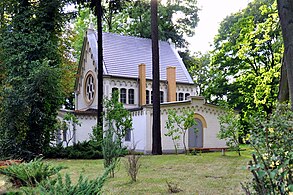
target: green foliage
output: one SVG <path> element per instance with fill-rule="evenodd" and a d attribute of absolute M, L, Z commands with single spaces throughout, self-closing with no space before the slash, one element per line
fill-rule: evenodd
<path fill-rule="evenodd" d="M 130 112 L 124 108 L 123 104 L 119 101 L 119 95 L 118 91 L 115 91 L 112 95 L 112 99 L 105 99 L 104 102 L 104 108 L 105 112 L 104 117 L 106 127 L 108 127 L 108 131 L 113 131 L 113 135 L 117 136 L 118 140 L 121 142 L 123 138 L 124 138 L 126 134 L 128 129 L 132 129 L 132 117 Z"/>
<path fill-rule="evenodd" d="M 249 161 L 249 169 L 253 175 L 253 180 L 250 184 L 243 185 L 247 193 L 254 194 L 289 194 L 293 192 L 293 182 L 292 173 L 293 153 L 292 142 L 293 138 L 292 134 L 293 120 L 293 113 L 287 105 L 277 105 L 277 107 L 272 114 L 267 117 L 260 115 L 252 118 L 253 128 L 251 131 L 251 144 L 254 148 L 255 152 L 253 155 L 253 161 Z"/>
<path fill-rule="evenodd" d="M 97 178 L 93 180 L 85 179 L 81 174 L 76 184 L 73 184 L 68 174 L 66 174 L 64 179 L 59 173 L 57 178 L 44 181 L 40 183 L 37 187 L 33 188 L 23 188 L 22 191 L 24 194 L 29 195 L 33 194 L 33 195 L 37 194 L 42 195 L 53 194 L 74 195 L 95 194 L 102 194 L 102 188 L 105 182 L 110 171 L 111 167 L 107 169 L 106 169 L 102 176 Z"/>
<path fill-rule="evenodd" d="M 57 111 L 62 102 L 62 93 L 60 83 L 60 72 L 61 54 L 59 49 L 60 35 L 66 18 L 63 12 L 63 6 L 70 1 L 53 0 L 31 1 L 22 1 L 16 2 L 12 0 L 7 0 L 5 6 L 6 22 L 9 21 L 9 25 L 5 25 L 1 28 L 0 47 L 0 65 L 5 74 L 5 78 L 1 84 L 5 87 L 1 94 L 1 107 L 0 116 L 1 120 L 0 155 L 5 156 L 20 157 L 26 159 L 30 159 L 39 154 L 50 144 L 50 132 L 53 128 L 56 121 Z"/>
<path fill-rule="evenodd" d="M 63 167 L 59 166 L 55 167 L 49 164 L 42 162 L 42 159 L 35 159 L 27 163 L 24 163 L 11 165 L 6 168 L 4 168 L 0 169 L 0 174 L 2 174 L 8 176 L 13 184 L 18 187 L 23 186 L 28 186 L 32 187 L 36 186 L 39 182 L 46 180 L 51 176 L 57 174 Z"/>
<path fill-rule="evenodd" d="M 165 135 L 171 137 L 171 138 L 173 142 L 176 154 L 178 153 L 178 147 L 177 149 L 178 142 L 181 138 L 181 134 L 182 136 L 182 141 L 184 148 L 185 153 L 186 155 L 188 151 L 186 145 L 186 132 L 191 128 L 196 125 L 196 122 L 194 118 L 194 114 L 192 111 L 184 110 L 183 110 L 181 115 L 177 115 L 179 114 L 174 110 L 169 110 L 168 113 L 168 119 L 165 126 L 168 131 Z M 197 131 L 197 129 L 194 130 Z"/>
<path fill-rule="evenodd" d="M 239 155 L 240 157 L 240 146 L 239 139 L 243 132 L 243 128 L 240 121 L 240 115 L 235 113 L 235 111 L 231 109 L 226 109 L 226 110 L 225 114 L 219 116 L 220 126 L 220 130 L 217 136 L 218 136 L 219 139 L 224 139 L 226 140 L 226 144 L 230 147 L 235 148 Z"/>
<path fill-rule="evenodd" d="M 124 108 L 123 104 L 119 100 L 119 94 L 116 90 L 112 95 L 112 99 L 104 99 L 104 110 L 105 108 L 104 118 L 106 129 L 104 132 L 104 137 L 102 143 L 102 148 L 104 160 L 104 167 L 106 168 L 113 165 L 111 171 L 111 176 L 114 177 L 114 170 L 117 164 L 119 163 L 120 159 L 119 157 L 123 154 L 122 141 L 126 134 L 127 130 L 132 128 L 132 117 L 130 112 Z"/>
<path fill-rule="evenodd" d="M 47 158 L 57 158 L 76 159 L 101 159 L 103 158 L 101 145 L 94 141 L 86 141 L 82 142 L 79 142 L 71 146 L 65 147 L 63 147 L 61 143 L 56 146 L 51 146 L 44 151 L 44 156 Z"/>
<path fill-rule="evenodd" d="M 159 34 L 160 40 L 168 40 L 169 38 L 179 47 L 187 47 L 187 43 L 182 35 L 193 36 L 195 31 L 193 31 L 196 26 L 199 19 L 197 14 L 198 10 L 195 0 L 186 0 L 181 3 L 178 1 L 170 3 L 170 1 L 165 4 L 159 2 L 158 9 L 158 24 Z M 150 11 L 150 5 L 149 1 L 130 1 L 126 3 L 122 13 L 116 15 L 113 22 L 114 28 L 116 33 L 121 33 L 141 37 L 147 38 L 151 38 L 151 31 L 150 26 L 151 22 Z M 181 17 L 175 17 L 179 15 Z"/>
<path fill-rule="evenodd" d="M 255 0 L 248 4 L 247 8 L 229 16 L 222 21 L 217 35 L 214 40 L 215 49 L 212 53 L 211 64 L 209 68 L 209 75 L 211 76 L 208 82 L 208 86 L 205 91 L 204 96 L 211 102 L 218 104 L 227 101 L 230 107 L 240 110 L 241 122 L 246 127 L 245 130 L 249 128 L 249 115 L 256 113 L 271 113 L 277 98 L 281 64 L 283 53 L 283 43 L 276 4 L 276 0 L 270 0 L 266 1 L 260 0 Z"/>
<path fill-rule="evenodd" d="M 181 57 L 183 58 L 184 63 L 188 70 L 196 85 L 196 90 L 198 95 L 203 96 L 205 96 L 206 92 L 205 91 L 211 79 L 212 75 L 210 75 L 209 67 L 210 63 L 210 57 L 211 57 L 209 53 L 204 54 L 198 53 L 194 56 L 188 57 L 188 55 L 183 57 L 181 53 Z"/>
<path fill-rule="evenodd" d="M 7 87 L 3 92 L 4 99 L 2 102 L 2 109 L 0 114 L 2 122 L 0 130 L 2 135 L 0 139 L 1 151 L 0 155 L 5 156 L 11 156 L 15 158 L 19 157 L 26 159 L 30 159 L 37 154 L 42 153 L 43 149 L 49 145 L 50 141 L 50 133 L 54 127 L 56 120 L 57 113 L 56 111 L 61 103 L 61 95 L 59 89 L 59 82 L 58 84 L 59 75 L 58 70 L 49 66 L 46 62 L 33 69 L 26 78 L 15 77 L 10 80 L 16 80 L 19 82 L 13 87 Z"/>

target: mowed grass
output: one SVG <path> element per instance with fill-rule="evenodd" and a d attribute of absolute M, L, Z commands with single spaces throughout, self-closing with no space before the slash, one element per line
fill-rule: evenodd
<path fill-rule="evenodd" d="M 194 194 L 207 195 L 230 194 L 244 194 L 239 182 L 245 182 L 251 178 L 250 172 L 247 170 L 246 166 L 251 156 L 251 150 L 245 150 L 240 157 L 234 152 L 226 152 L 226 156 L 222 156 L 220 152 L 203 153 L 198 155 L 170 155 L 154 156 L 148 155 L 142 156 L 140 160 L 141 164 L 137 182 L 131 182 L 130 178 L 127 174 L 124 163 L 126 157 L 121 158 L 121 162 L 115 174 L 115 178 L 109 178 L 106 183 L 103 189 L 103 194 L 136 194 L 168 194 L 166 181 L 177 184 L 179 188 L 184 190 L 177 194 Z M 102 174 L 103 170 L 103 160 L 48 160 L 50 163 L 67 167 L 62 172 L 70 175 L 73 181 L 77 181 L 80 174 L 90 178 L 94 178 Z"/>

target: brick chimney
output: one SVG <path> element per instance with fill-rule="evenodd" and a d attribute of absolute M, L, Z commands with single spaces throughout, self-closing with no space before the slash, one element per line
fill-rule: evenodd
<path fill-rule="evenodd" d="M 176 67 L 170 66 L 168 67 L 167 68 L 167 75 L 168 89 L 168 97 L 167 95 L 168 99 L 167 97 L 168 102 L 172 102 L 176 101 Z"/>
<path fill-rule="evenodd" d="M 139 67 L 139 105 L 141 106 L 146 104 L 146 65 L 144 64 L 140 64 Z"/>

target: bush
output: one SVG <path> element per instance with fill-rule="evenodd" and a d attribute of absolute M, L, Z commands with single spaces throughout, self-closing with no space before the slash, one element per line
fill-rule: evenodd
<path fill-rule="evenodd" d="M 78 159 L 102 159 L 103 156 L 101 151 L 102 151 L 101 147 L 97 142 L 93 141 L 85 141 L 83 142 L 79 142 L 71 146 L 65 147 L 64 148 L 61 144 L 57 144 L 59 145 L 53 147 L 49 147 L 47 151 L 45 151 L 44 156 L 47 158 L 59 158 Z"/>
<path fill-rule="evenodd" d="M 137 178 L 138 172 L 141 166 L 141 163 L 139 161 L 141 157 L 141 155 L 139 155 L 135 152 L 136 146 L 136 144 L 133 144 L 133 146 L 129 151 L 130 156 L 127 156 L 127 161 L 125 161 L 125 167 L 127 171 L 129 176 L 130 176 L 132 181 L 135 182 L 137 181 Z"/>
<path fill-rule="evenodd" d="M 293 128 L 293 113 L 287 105 L 278 105 L 276 109 L 268 118 L 261 116 L 257 116 L 256 118 L 252 119 L 254 128 L 251 132 L 251 144 L 254 148 L 255 152 L 253 155 L 253 161 L 249 161 L 249 169 L 253 175 L 253 182 L 242 184 L 246 194 L 290 194 L 293 190 L 292 166 L 293 162 L 293 155 L 292 144 L 293 136 L 292 132 Z"/>
<path fill-rule="evenodd" d="M 95 178 L 97 179 L 91 180 L 85 179 L 81 174 L 78 181 L 76 184 L 72 184 L 72 182 L 68 174 L 65 175 L 65 179 L 61 177 L 59 173 L 57 178 L 41 182 L 37 187 L 33 188 L 24 188 L 23 187 L 22 192 L 27 195 L 36 194 L 44 194 L 42 195 L 48 194 L 59 195 L 57 194 L 68 195 L 80 195 L 89 194 L 87 195 L 96 194 L 101 194 L 101 191 L 105 181 L 106 181 L 108 175 L 112 166 L 109 167 L 109 168 L 105 170 L 103 175 L 100 177 Z"/>
<path fill-rule="evenodd" d="M 11 165 L 5 168 L 0 169 L 0 174 L 2 174 L 8 176 L 13 185 L 17 187 L 24 186 L 29 186 L 33 187 L 34 186 L 38 183 L 49 178 L 49 177 L 58 173 L 63 167 L 60 166 L 56 167 L 50 165 L 46 163 L 42 162 L 42 159 L 36 159 L 27 163 L 17 164 Z"/>

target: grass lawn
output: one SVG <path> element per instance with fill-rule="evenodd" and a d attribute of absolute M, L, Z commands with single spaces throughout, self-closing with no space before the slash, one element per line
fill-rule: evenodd
<path fill-rule="evenodd" d="M 122 158 L 114 178 L 109 178 L 106 183 L 103 189 L 105 194 L 125 194 L 129 195 L 134 194 L 168 194 L 166 181 L 177 184 L 179 188 L 184 190 L 177 194 L 197 194 L 201 195 L 236 194 L 244 194 L 241 188 L 240 182 L 244 182 L 251 177 L 250 172 L 245 168 L 251 156 L 251 150 L 242 151 L 240 158 L 236 152 L 226 152 L 226 156 L 222 156 L 220 152 L 203 153 L 196 155 L 170 155 L 154 156 L 148 155 L 142 156 L 140 160 L 141 166 L 138 176 L 138 181 L 133 184 L 127 174 L 124 163 L 126 157 Z M 67 167 L 67 169 L 61 170 L 63 174 L 68 173 L 75 183 L 78 179 L 79 175 L 82 174 L 89 178 L 95 178 L 103 173 L 103 160 L 46 160 L 50 163 Z M 4 178 L 0 174 L 0 195 L 3 182 Z M 10 186 L 6 181 L 6 188 Z"/>
<path fill-rule="evenodd" d="M 141 167 L 138 176 L 138 181 L 133 184 L 128 176 L 123 162 L 127 159 L 123 157 L 116 173 L 115 178 L 109 178 L 104 187 L 104 194 L 168 194 L 166 181 L 176 183 L 183 191 L 178 194 L 202 194 L 206 195 L 225 194 L 243 194 L 240 183 L 250 178 L 250 174 L 246 167 L 251 155 L 251 150 L 245 150 L 240 158 L 235 152 L 226 152 L 226 156 L 222 156 L 221 152 L 203 153 L 199 155 L 168 155 L 156 156 L 146 155 L 141 158 Z M 103 171 L 103 160 L 49 160 L 50 163 L 58 165 L 63 165 L 69 167 L 61 172 L 65 173 L 69 173 L 73 181 L 77 181 L 80 174 L 85 175 L 90 178 L 94 178 L 98 175 L 101 175 Z"/>

